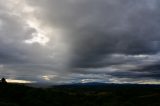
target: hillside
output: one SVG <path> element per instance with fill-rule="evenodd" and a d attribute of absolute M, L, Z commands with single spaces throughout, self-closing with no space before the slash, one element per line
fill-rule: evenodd
<path fill-rule="evenodd" d="M 50 88 L 34 88 L 19 84 L 7 84 L 5 85 L 1 85 L 0 88 L 0 106 L 160 106 L 160 86 L 156 85 L 132 85 L 126 84 L 127 85 L 106 84 L 80 84 L 68 85 L 54 86 Z"/>

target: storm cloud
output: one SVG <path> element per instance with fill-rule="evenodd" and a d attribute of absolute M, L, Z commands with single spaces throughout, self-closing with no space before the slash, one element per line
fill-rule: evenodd
<path fill-rule="evenodd" d="M 44 81 L 55 83 L 60 82 L 60 83 L 67 82 L 65 83 L 80 82 L 109 82 L 122 83 L 126 82 L 133 83 L 145 83 L 149 82 L 158 84 L 160 75 L 159 70 L 159 66 L 155 65 L 160 61 L 159 54 L 160 56 L 160 24 L 159 26 L 160 18 L 160 0 L 97 0 L 30 0 L 0 0 L 0 62 L 1 66 L 0 68 L 1 76 L 5 76 L 8 78 L 43 82 Z M 153 69 L 151 66 L 158 67 Z"/>

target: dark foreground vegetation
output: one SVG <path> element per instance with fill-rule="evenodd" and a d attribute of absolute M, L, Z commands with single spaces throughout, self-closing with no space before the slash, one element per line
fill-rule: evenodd
<path fill-rule="evenodd" d="M 34 88 L 16 84 L 6 84 L 0 86 L 0 106 L 160 106 L 160 86 L 156 85 L 118 85 L 112 84 L 108 85 L 98 84 L 89 84 L 79 85 L 81 84 L 71 85 L 56 86 L 49 88 Z"/>

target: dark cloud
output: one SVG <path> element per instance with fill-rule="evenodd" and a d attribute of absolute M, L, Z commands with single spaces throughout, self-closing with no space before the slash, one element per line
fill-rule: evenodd
<path fill-rule="evenodd" d="M 160 64 L 155 63 L 157 64 L 147 65 L 149 66 L 144 66 L 138 69 L 134 70 L 129 70 L 136 73 L 141 73 L 143 74 L 136 75 L 132 74 L 134 75 L 130 74 L 132 75 L 127 75 L 133 77 L 138 77 L 136 78 L 141 77 L 143 77 L 141 78 L 146 77 L 154 79 L 160 79 L 159 75 L 160 77 L 160 70 L 159 72 L 160 68 Z M 120 75 L 121 77 L 121 74 Z"/>
<path fill-rule="evenodd" d="M 78 1 L 74 0 L 70 0 L 66 1 L 62 0 L 58 1 L 49 1 L 51 0 L 46 1 L 40 0 L 40 2 L 38 3 L 34 1 L 30 1 L 31 4 L 35 6 L 43 6 L 44 12 L 43 16 L 41 13 L 40 17 L 45 19 L 47 24 L 51 24 L 51 26 L 55 26 L 59 27 L 68 32 L 64 35 L 64 39 L 66 39 L 67 44 L 69 44 L 71 48 L 71 67 L 78 67 L 82 68 L 87 67 L 96 67 L 95 64 L 101 63 L 105 57 L 111 54 L 125 54 L 129 55 L 150 54 L 154 54 L 159 52 L 159 27 L 158 23 L 160 18 L 159 9 L 159 1 L 155 0 L 151 1 L 147 1 L 143 0 L 139 1 L 124 0 L 120 1 L 102 0 L 98 1 L 94 0 L 93 1 L 87 0 Z"/>
<path fill-rule="evenodd" d="M 52 74 L 60 74 L 59 78 L 64 80 L 65 79 L 77 80 L 71 76 L 64 76 L 72 73 L 83 74 L 99 74 L 110 75 L 111 77 L 107 79 L 103 78 L 108 81 L 112 77 L 122 78 L 125 77 L 138 78 L 140 77 L 158 79 L 159 73 L 156 65 L 152 67 L 149 65 L 153 65 L 160 60 L 158 57 L 160 49 L 160 24 L 159 26 L 160 18 L 160 2 L 157 0 L 117 0 L 60 0 L 39 0 L 38 2 L 35 0 L 18 0 L 10 2 L 2 0 L 0 4 L 0 64 L 4 66 L 0 68 L 7 70 L 11 74 L 20 74 L 30 75 L 31 71 L 36 77 Z M 86 81 L 88 80 L 85 76 Z M 139 69 L 143 67 L 146 68 Z M 94 79 L 99 79 L 99 77 Z"/>

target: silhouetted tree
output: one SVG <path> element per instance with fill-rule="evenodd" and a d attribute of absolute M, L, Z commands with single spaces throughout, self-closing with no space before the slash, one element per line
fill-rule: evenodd
<path fill-rule="evenodd" d="M 7 82 L 5 78 L 2 78 L 1 81 L 2 84 L 6 84 Z"/>

